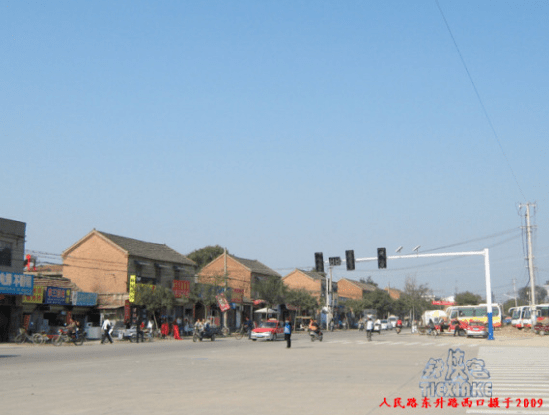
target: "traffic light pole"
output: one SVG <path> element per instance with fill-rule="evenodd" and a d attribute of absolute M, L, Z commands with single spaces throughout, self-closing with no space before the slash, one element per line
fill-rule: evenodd
<path fill-rule="evenodd" d="M 333 320 L 333 303 L 332 296 L 333 298 L 332 279 L 332 274 L 333 266 L 329 264 L 329 276 L 326 282 L 326 307 L 327 309 L 326 328 L 328 331 L 330 322 Z"/>
<path fill-rule="evenodd" d="M 473 256 L 484 256 L 485 270 L 486 293 L 488 326 L 488 340 L 494 340 L 493 331 L 493 312 L 492 307 L 491 284 L 489 256 L 489 249 L 486 248 L 482 251 L 475 251 L 451 253 L 414 254 L 389 256 L 386 260 L 399 259 L 432 258 L 437 257 Z M 362 262 L 377 261 L 379 257 L 370 257 L 366 258 L 357 258 L 354 262 Z M 330 281 L 331 279 L 331 267 L 330 269 Z"/>

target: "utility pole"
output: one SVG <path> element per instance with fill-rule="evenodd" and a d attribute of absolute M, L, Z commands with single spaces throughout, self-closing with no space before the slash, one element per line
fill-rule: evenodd
<path fill-rule="evenodd" d="M 518 307 L 517 296 L 516 287 L 515 283 L 516 285 L 516 280 L 517 279 L 513 278 L 514 297 L 515 301 L 515 307 Z"/>
<path fill-rule="evenodd" d="M 530 206 L 535 207 L 535 204 L 526 203 L 525 205 L 520 204 L 520 207 L 526 206 L 526 228 L 527 232 L 528 254 L 528 266 L 530 279 L 531 291 L 531 296 L 530 298 L 531 302 L 532 326 L 535 321 L 535 307 L 536 303 L 535 292 L 535 281 L 533 259 L 532 240 L 531 236 L 532 230 L 530 223 Z"/>

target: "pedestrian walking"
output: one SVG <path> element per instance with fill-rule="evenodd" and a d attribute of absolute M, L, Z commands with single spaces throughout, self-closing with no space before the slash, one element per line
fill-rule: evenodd
<path fill-rule="evenodd" d="M 290 320 L 287 317 L 286 322 L 284 328 L 284 333 L 285 339 L 287 343 L 287 348 L 291 348 L 291 335 L 292 329 Z"/>
<path fill-rule="evenodd" d="M 111 344 L 113 343 L 113 338 L 112 340 L 111 334 L 113 330 L 113 326 L 108 318 L 107 318 L 103 321 L 102 330 L 103 328 L 103 333 L 101 341 L 101 345 L 102 344 L 104 343 L 105 339 L 108 339 Z"/>

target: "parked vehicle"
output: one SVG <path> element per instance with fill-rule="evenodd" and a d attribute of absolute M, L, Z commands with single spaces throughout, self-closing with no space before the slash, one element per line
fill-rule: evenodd
<path fill-rule="evenodd" d="M 19 330 L 19 334 L 15 337 L 15 342 L 19 344 L 24 344 L 22 343 L 28 342 L 34 344 L 36 344 L 32 335 L 28 334 L 26 330 L 24 328 L 20 328 Z"/>
<path fill-rule="evenodd" d="M 54 339 L 59 335 L 49 335 L 45 333 L 47 332 L 41 331 L 43 332 L 33 334 L 33 340 L 35 344 L 42 344 L 50 342 L 53 343 Z"/>
<path fill-rule="evenodd" d="M 396 328 L 398 319 L 396 316 L 389 316 L 387 320 L 389 324 L 389 329 L 391 329 Z"/>
<path fill-rule="evenodd" d="M 478 305 L 456 306 L 447 307 L 446 312 L 449 320 L 466 320 L 467 322 L 474 321 L 479 321 L 487 325 L 488 323 L 488 309 L 487 304 L 480 304 Z M 492 323 L 494 328 L 501 327 L 502 321 L 501 315 L 502 317 L 501 307 L 497 304 L 492 304 Z"/>
<path fill-rule="evenodd" d="M 255 341 L 259 339 L 274 341 L 279 338 L 284 339 L 284 329 L 282 323 L 275 319 L 270 319 L 266 321 L 261 323 L 260 326 L 252 330 L 251 336 L 251 340 Z"/>
<path fill-rule="evenodd" d="M 478 321 L 472 321 L 467 324 L 466 333 L 467 337 L 487 337 L 488 335 L 488 331 L 486 326 L 484 322 Z"/>
<path fill-rule="evenodd" d="M 388 320 L 383 319 L 383 320 L 380 321 L 380 329 L 383 330 L 389 330 L 389 325 Z"/>
<path fill-rule="evenodd" d="M 534 333 L 537 334 L 544 335 L 549 334 L 549 317 L 545 317 L 540 320 L 537 321 L 533 328 Z"/>
<path fill-rule="evenodd" d="M 521 329 L 533 326 L 532 325 L 531 312 L 530 306 L 521 306 L 517 307 L 513 310 L 512 321 L 512 326 Z"/>

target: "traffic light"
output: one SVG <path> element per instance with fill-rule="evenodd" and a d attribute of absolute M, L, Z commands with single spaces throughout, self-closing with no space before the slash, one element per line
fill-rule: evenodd
<path fill-rule="evenodd" d="M 346 250 L 345 254 L 346 256 L 346 267 L 348 271 L 355 270 L 355 263 L 354 250 Z"/>
<path fill-rule="evenodd" d="M 378 263 L 378 267 L 379 269 L 383 269 L 387 268 L 387 257 L 386 248 L 378 248 L 377 251 Z"/>
<path fill-rule="evenodd" d="M 324 267 L 323 254 L 322 252 L 319 252 L 315 253 L 315 268 L 316 272 L 324 273 Z"/>

